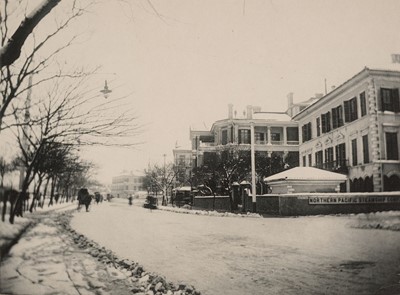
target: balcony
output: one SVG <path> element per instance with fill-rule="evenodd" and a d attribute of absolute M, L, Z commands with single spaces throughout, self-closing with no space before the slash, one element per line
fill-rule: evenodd
<path fill-rule="evenodd" d="M 267 140 L 255 140 L 255 144 L 261 145 L 265 145 L 268 144 Z"/>
<path fill-rule="evenodd" d="M 338 161 L 327 162 L 323 163 L 317 164 L 313 167 L 317 168 L 343 174 L 348 174 L 348 169 L 349 165 L 348 164 L 348 160 L 342 160 Z"/>
<path fill-rule="evenodd" d="M 299 144 L 299 141 L 287 141 L 286 144 L 285 143 L 284 141 L 280 140 L 272 140 L 271 143 L 273 145 L 297 145 Z M 259 145 L 267 145 L 268 143 L 268 141 L 266 140 L 256 140 L 255 143 Z"/>
<path fill-rule="evenodd" d="M 198 146 L 203 147 L 213 147 L 217 145 L 213 142 L 200 142 L 200 145 Z"/>
<path fill-rule="evenodd" d="M 287 145 L 299 145 L 299 141 L 298 140 L 296 141 L 287 141 Z"/>
<path fill-rule="evenodd" d="M 284 143 L 284 141 L 276 140 L 272 140 L 271 143 L 273 145 L 283 145 Z"/>

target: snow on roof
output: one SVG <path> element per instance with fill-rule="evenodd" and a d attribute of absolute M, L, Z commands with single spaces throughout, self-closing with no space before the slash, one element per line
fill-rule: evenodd
<path fill-rule="evenodd" d="M 312 167 L 297 167 L 275 174 L 264 179 L 263 180 L 268 182 L 282 180 L 327 180 L 344 181 L 348 178 L 345 175 L 324 170 Z"/>
<path fill-rule="evenodd" d="M 261 119 L 275 121 L 291 121 L 291 117 L 286 113 L 278 112 L 256 112 L 253 114 L 253 118 L 256 119 Z"/>

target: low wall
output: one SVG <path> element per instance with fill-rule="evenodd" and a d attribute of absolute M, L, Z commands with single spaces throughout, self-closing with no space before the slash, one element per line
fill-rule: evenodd
<path fill-rule="evenodd" d="M 257 196 L 257 212 L 263 214 L 272 214 L 285 216 L 308 215 L 351 213 L 363 213 L 394 210 L 400 210 L 400 192 L 393 192 L 389 193 L 316 193 L 286 194 L 280 195 L 274 194 Z"/>
<path fill-rule="evenodd" d="M 215 209 L 214 206 L 214 196 L 195 196 L 193 202 L 193 208 L 212 210 L 231 211 L 230 197 L 228 196 L 216 196 L 215 199 Z"/>

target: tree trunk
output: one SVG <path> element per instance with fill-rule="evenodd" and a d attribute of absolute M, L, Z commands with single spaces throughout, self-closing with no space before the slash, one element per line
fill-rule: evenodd
<path fill-rule="evenodd" d="M 43 194 L 43 198 L 42 202 L 40 206 L 42 207 L 40 208 L 43 208 L 45 200 L 47 194 L 48 186 L 50 181 L 50 177 L 47 177 L 47 179 L 45 187 Z"/>
<path fill-rule="evenodd" d="M 34 195 L 33 193 L 32 202 L 29 211 L 32 213 L 35 206 L 35 202 L 39 199 L 38 198 L 40 192 L 40 188 L 43 180 L 43 175 L 42 177 L 39 173 L 39 178 L 37 186 L 34 190 Z"/>
<path fill-rule="evenodd" d="M 54 192 L 56 184 L 56 178 L 54 175 L 52 178 L 51 189 L 50 196 L 50 200 L 48 206 L 50 207 L 52 204 L 53 206 Z"/>
<path fill-rule="evenodd" d="M 62 1 L 60 0 L 43 0 L 41 4 L 29 14 L 25 18 L 20 24 L 5 46 L 0 49 L 0 64 L 1 68 L 11 65 L 18 59 L 21 53 L 21 50 L 25 42 L 28 37 L 43 18 L 56 6 Z"/>

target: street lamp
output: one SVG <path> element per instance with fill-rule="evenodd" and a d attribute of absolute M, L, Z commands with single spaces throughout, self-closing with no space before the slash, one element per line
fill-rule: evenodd
<path fill-rule="evenodd" d="M 109 93 L 113 92 L 110 90 L 109 89 L 107 84 L 107 80 L 105 80 L 105 82 L 104 89 L 100 90 L 101 93 L 102 91 L 104 98 L 108 99 L 107 98 L 109 97 Z"/>

